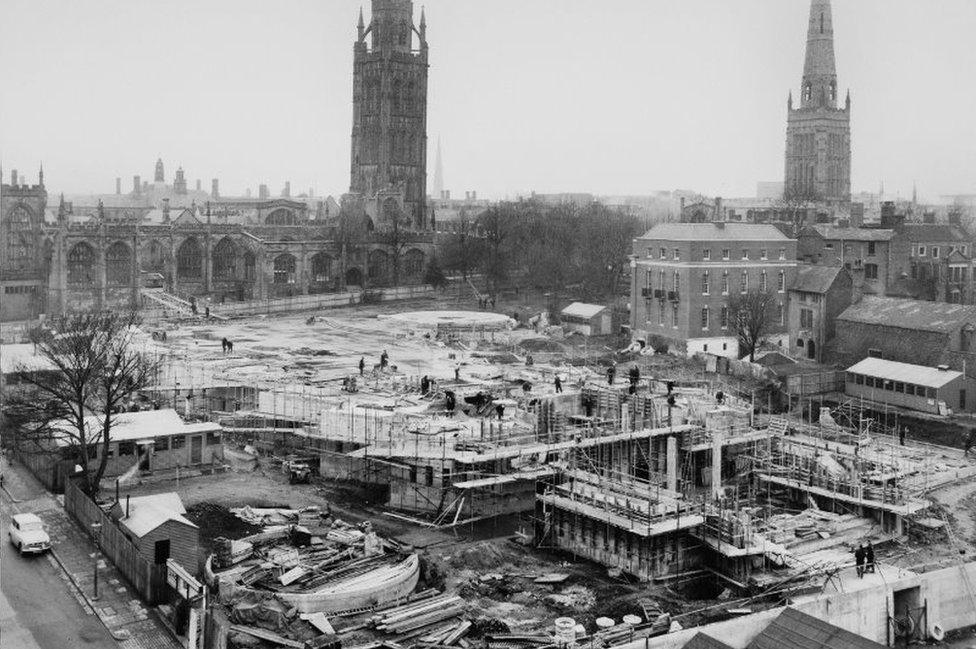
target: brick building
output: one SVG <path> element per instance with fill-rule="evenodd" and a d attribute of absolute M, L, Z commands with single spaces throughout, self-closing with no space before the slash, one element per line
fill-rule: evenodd
<path fill-rule="evenodd" d="M 837 316 L 835 340 L 829 345 L 831 360 L 848 365 L 870 356 L 901 362 L 932 366 L 946 365 L 955 370 L 965 370 L 969 376 L 976 376 L 976 306 L 870 296 L 866 296 Z"/>
<path fill-rule="evenodd" d="M 826 342 L 834 338 L 836 317 L 851 305 L 853 293 L 853 280 L 850 272 L 843 266 L 819 266 L 800 264 L 796 274 L 796 281 L 789 287 L 788 314 L 790 349 L 793 354 L 821 362 Z"/>
<path fill-rule="evenodd" d="M 668 223 L 658 224 L 634 242 L 631 287 L 631 325 L 634 338 L 655 346 L 665 344 L 690 354 L 705 352 L 730 357 L 738 357 L 739 349 L 735 330 L 728 325 L 727 300 L 732 293 L 753 290 L 768 290 L 777 296 L 777 307 L 768 339 L 783 346 L 787 340 L 786 311 L 787 289 L 794 281 L 796 269 L 796 243 L 770 224 L 716 223 Z"/>
<path fill-rule="evenodd" d="M 856 290 L 861 294 L 885 295 L 889 285 L 893 281 L 892 256 L 894 230 L 884 229 L 841 227 L 823 224 L 804 227 L 797 237 L 797 255 L 799 260 L 813 264 L 829 266 L 841 266 L 850 270 Z"/>

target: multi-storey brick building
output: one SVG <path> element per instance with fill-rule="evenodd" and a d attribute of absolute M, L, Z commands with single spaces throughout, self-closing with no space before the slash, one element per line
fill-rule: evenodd
<path fill-rule="evenodd" d="M 634 242 L 631 288 L 631 325 L 634 338 L 655 346 L 666 344 L 689 354 L 704 352 L 730 357 L 739 357 L 739 348 L 736 333 L 728 321 L 727 305 L 730 295 L 755 290 L 768 291 L 777 296 L 767 339 L 785 346 L 787 339 L 787 288 L 793 284 L 796 270 L 796 243 L 770 224 L 716 223 L 666 223 L 657 225 Z"/>
<path fill-rule="evenodd" d="M 894 230 L 886 229 L 842 227 L 820 224 L 803 228 L 798 235 L 798 259 L 812 264 L 843 267 L 851 271 L 855 288 L 859 293 L 884 295 L 896 277 L 892 268 L 892 241 L 895 235 Z"/>

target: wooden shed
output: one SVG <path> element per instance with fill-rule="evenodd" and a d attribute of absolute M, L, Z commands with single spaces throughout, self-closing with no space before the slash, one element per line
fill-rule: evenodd
<path fill-rule="evenodd" d="M 560 321 L 565 331 L 575 331 L 587 336 L 612 334 L 612 312 L 607 306 L 574 302 L 562 310 L 560 314 Z"/>
<path fill-rule="evenodd" d="M 186 511 L 178 494 L 172 492 L 146 496 L 123 498 L 113 506 L 110 514 L 119 524 L 126 536 L 137 546 L 142 557 L 157 565 L 164 565 L 171 557 L 193 575 L 198 571 L 200 544 L 198 527 L 184 516 Z"/>

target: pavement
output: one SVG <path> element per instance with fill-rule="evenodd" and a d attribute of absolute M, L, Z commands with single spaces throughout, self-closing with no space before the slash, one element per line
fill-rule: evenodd
<path fill-rule="evenodd" d="M 0 598 L 0 649 L 60 649 L 64 647 L 93 647 L 109 649 L 177 649 L 182 646 L 163 625 L 154 611 L 149 610 L 119 572 L 103 556 L 87 534 L 68 515 L 58 498 L 52 495 L 23 467 L 4 458 L 2 462 L 3 492 L 0 506 L 3 528 L 6 532 L 11 513 L 34 512 L 43 519 L 52 540 L 52 552 L 46 555 L 21 557 L 5 542 L 2 558 L 2 594 Z M 94 574 L 97 565 L 98 574 L 98 599 L 94 598 Z"/>

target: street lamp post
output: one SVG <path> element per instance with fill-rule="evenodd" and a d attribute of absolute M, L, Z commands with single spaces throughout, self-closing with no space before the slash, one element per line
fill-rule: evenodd
<path fill-rule="evenodd" d="M 99 598 L 98 589 L 98 565 L 99 555 L 96 541 L 96 550 L 94 554 L 93 571 L 93 595 L 92 600 L 96 602 Z M 97 534 L 101 528 L 101 523 L 95 522 L 91 523 L 93 540 L 95 540 Z"/>

